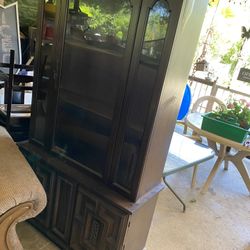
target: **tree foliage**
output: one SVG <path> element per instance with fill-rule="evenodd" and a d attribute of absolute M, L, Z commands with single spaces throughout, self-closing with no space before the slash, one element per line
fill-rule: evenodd
<path fill-rule="evenodd" d="M 210 7 L 216 7 L 219 3 L 220 0 L 209 0 L 209 3 L 208 3 Z"/>
<path fill-rule="evenodd" d="M 222 9 L 221 13 L 224 18 L 231 18 L 235 16 L 231 8 L 230 7 L 226 7 Z"/>
<path fill-rule="evenodd" d="M 121 40 L 125 40 L 126 39 L 131 17 L 131 10 L 130 1 L 116 1 L 114 2 L 109 0 L 104 2 L 96 1 L 81 1 L 79 7 L 82 12 L 88 15 L 89 19 L 88 22 L 89 28 L 102 35 L 112 35 Z M 165 37 L 166 29 L 168 18 L 169 13 L 170 12 L 166 11 L 167 7 L 165 1 L 162 0 L 157 2 L 150 12 L 146 34 L 145 40 L 150 40 L 161 39 Z"/>
<path fill-rule="evenodd" d="M 116 4 L 114 8 L 115 9 L 105 8 L 102 5 L 104 4 L 97 4 L 93 1 L 92 3 L 81 2 L 79 7 L 80 7 L 81 12 L 87 14 L 89 18 L 88 23 L 90 29 L 102 35 L 111 35 L 121 40 L 125 40 L 127 36 L 127 32 L 128 30 L 131 13 L 131 9 L 128 1 L 124 1 L 119 8 Z"/>
<path fill-rule="evenodd" d="M 19 19 L 21 28 L 25 28 L 31 26 L 36 26 L 37 13 L 38 7 L 38 0 L 5 0 L 5 5 L 7 5 L 17 1 L 18 3 Z"/>
<path fill-rule="evenodd" d="M 242 48 L 243 44 L 243 39 L 240 40 L 232 45 L 225 54 L 221 56 L 221 63 L 225 64 L 229 64 L 231 65 L 230 67 L 229 74 L 232 76 L 234 72 L 234 71 L 239 59 L 239 54 Z"/>
<path fill-rule="evenodd" d="M 163 39 L 165 36 L 167 28 L 168 23 L 169 13 L 165 2 L 163 1 L 158 1 L 151 10 L 149 15 L 146 33 L 145 36 L 145 40 L 147 41 Z"/>

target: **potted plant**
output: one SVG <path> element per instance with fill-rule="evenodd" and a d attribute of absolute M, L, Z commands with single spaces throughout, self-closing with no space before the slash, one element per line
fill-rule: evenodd
<path fill-rule="evenodd" d="M 238 100 L 230 99 L 227 103 L 226 109 L 219 108 L 218 110 L 209 113 L 204 115 L 203 119 L 202 128 L 203 129 L 216 134 L 235 141 L 239 142 L 243 142 L 246 138 L 248 134 L 250 126 L 250 105 L 247 101 L 242 99 Z"/>
<path fill-rule="evenodd" d="M 250 103 L 243 99 L 238 100 L 240 101 L 230 99 L 227 104 L 227 108 L 223 110 L 223 109 L 220 108 L 218 111 L 213 112 L 215 116 L 222 120 L 230 123 L 234 123 L 234 124 L 239 126 L 245 129 L 249 129 L 250 127 Z"/>

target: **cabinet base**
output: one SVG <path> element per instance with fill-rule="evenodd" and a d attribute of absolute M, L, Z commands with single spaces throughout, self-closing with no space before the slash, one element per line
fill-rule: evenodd
<path fill-rule="evenodd" d="M 158 195 L 164 186 L 160 183 L 135 202 L 132 202 L 120 195 L 100 181 L 78 170 L 73 168 L 66 163 L 49 154 L 37 146 L 28 143 L 19 145 L 22 151 L 38 176 L 46 191 L 48 199 L 48 203 L 45 210 L 31 222 L 35 227 L 63 249 L 84 250 L 101 250 L 105 249 L 116 250 L 141 250 L 144 248 L 151 222 Z"/>

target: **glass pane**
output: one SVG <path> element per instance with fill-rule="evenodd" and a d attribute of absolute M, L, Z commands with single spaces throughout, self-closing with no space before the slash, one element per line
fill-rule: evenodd
<path fill-rule="evenodd" d="M 142 56 L 141 60 L 148 63 L 154 63 L 158 64 L 160 60 L 163 47 L 168 25 L 170 14 L 166 1 L 162 0 L 158 1 L 157 1 L 153 8 L 150 11 L 144 40 L 142 52 Z"/>
<path fill-rule="evenodd" d="M 40 62 L 39 69 L 39 77 L 38 82 L 39 82 L 37 95 L 36 110 L 35 133 L 33 136 L 38 142 L 44 143 L 46 120 L 47 106 L 49 85 L 53 84 L 52 63 L 52 58 L 54 46 L 54 34 L 55 18 L 56 10 L 57 4 L 56 6 L 56 1 L 49 0 L 44 2 L 44 14 L 42 32 L 42 43 L 39 49 L 41 54 L 40 55 L 39 64 Z"/>
<path fill-rule="evenodd" d="M 87 1 L 80 0 L 78 5 L 76 1 L 70 1 L 68 15 L 66 31 L 66 37 L 64 45 L 63 60 L 60 86 L 59 93 L 59 103 L 57 110 L 55 140 L 55 149 L 63 155 L 76 161 L 85 167 L 100 175 L 103 173 L 110 143 L 110 139 L 113 129 L 112 125 L 114 114 L 114 110 L 117 100 L 118 91 L 125 82 L 122 76 L 124 68 L 125 49 L 131 14 L 131 7 L 129 1 L 119 0 L 115 1 L 85 0 Z"/>
<path fill-rule="evenodd" d="M 71 37 L 84 43 L 101 48 L 113 50 L 118 51 L 125 47 L 128 33 L 128 29 L 131 15 L 131 9 L 130 2 L 121 0 L 115 1 L 81 0 L 79 2 L 79 6 L 71 0 L 69 5 L 70 7 L 68 19 L 67 35 L 71 35 Z"/>
<path fill-rule="evenodd" d="M 150 115 L 152 118 L 152 110 L 156 104 L 152 102 L 153 94 L 158 84 L 163 84 L 157 81 L 158 75 L 160 74 L 158 65 L 164 55 L 162 55 L 170 14 L 166 1 L 160 0 L 150 9 L 144 39 L 143 47 L 140 61 L 136 68 L 136 73 L 133 79 L 133 90 L 128 96 L 129 104 L 124 132 L 124 136 L 121 153 L 118 160 L 115 178 L 114 182 L 129 193 L 131 190 L 136 173 L 140 169 L 139 165 L 143 159 L 139 158 L 143 155 L 142 150 L 144 139 L 148 137 L 146 129 L 152 119 L 148 119 Z"/>

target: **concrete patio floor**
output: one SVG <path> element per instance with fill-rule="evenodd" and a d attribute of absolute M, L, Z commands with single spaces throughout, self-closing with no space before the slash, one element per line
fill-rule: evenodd
<path fill-rule="evenodd" d="M 160 193 L 152 223 L 147 243 L 147 250 L 217 250 L 250 250 L 250 196 L 244 183 L 235 167 L 231 164 L 228 171 L 224 171 L 222 166 L 215 177 L 210 188 L 206 194 L 200 194 L 200 190 L 209 173 L 214 160 L 201 164 L 197 176 L 197 184 L 193 191 L 190 187 L 192 173 L 192 169 L 188 169 L 173 175 L 168 178 L 170 184 L 174 189 L 184 200 L 187 206 L 186 212 L 182 214 L 182 206 L 167 188 Z M 245 161 L 250 172 L 250 160 Z"/>
<path fill-rule="evenodd" d="M 160 193 L 152 223 L 146 246 L 146 250 L 250 250 L 250 196 L 238 172 L 234 166 L 230 165 L 229 170 L 224 172 L 222 165 L 218 172 L 208 192 L 201 196 L 200 189 L 207 177 L 212 166 L 214 159 L 202 164 L 201 164 L 197 174 L 197 184 L 193 191 L 190 187 L 192 173 L 192 169 L 184 170 L 168 177 L 169 183 L 187 204 L 187 209 L 185 213 L 182 213 L 182 206 L 167 188 Z M 27 223 L 22 223 L 17 227 L 25 250 L 35 250 L 39 249 L 48 250 L 54 250 L 58 249 Z M 250 172 L 250 160 L 245 159 L 245 162 Z"/>

